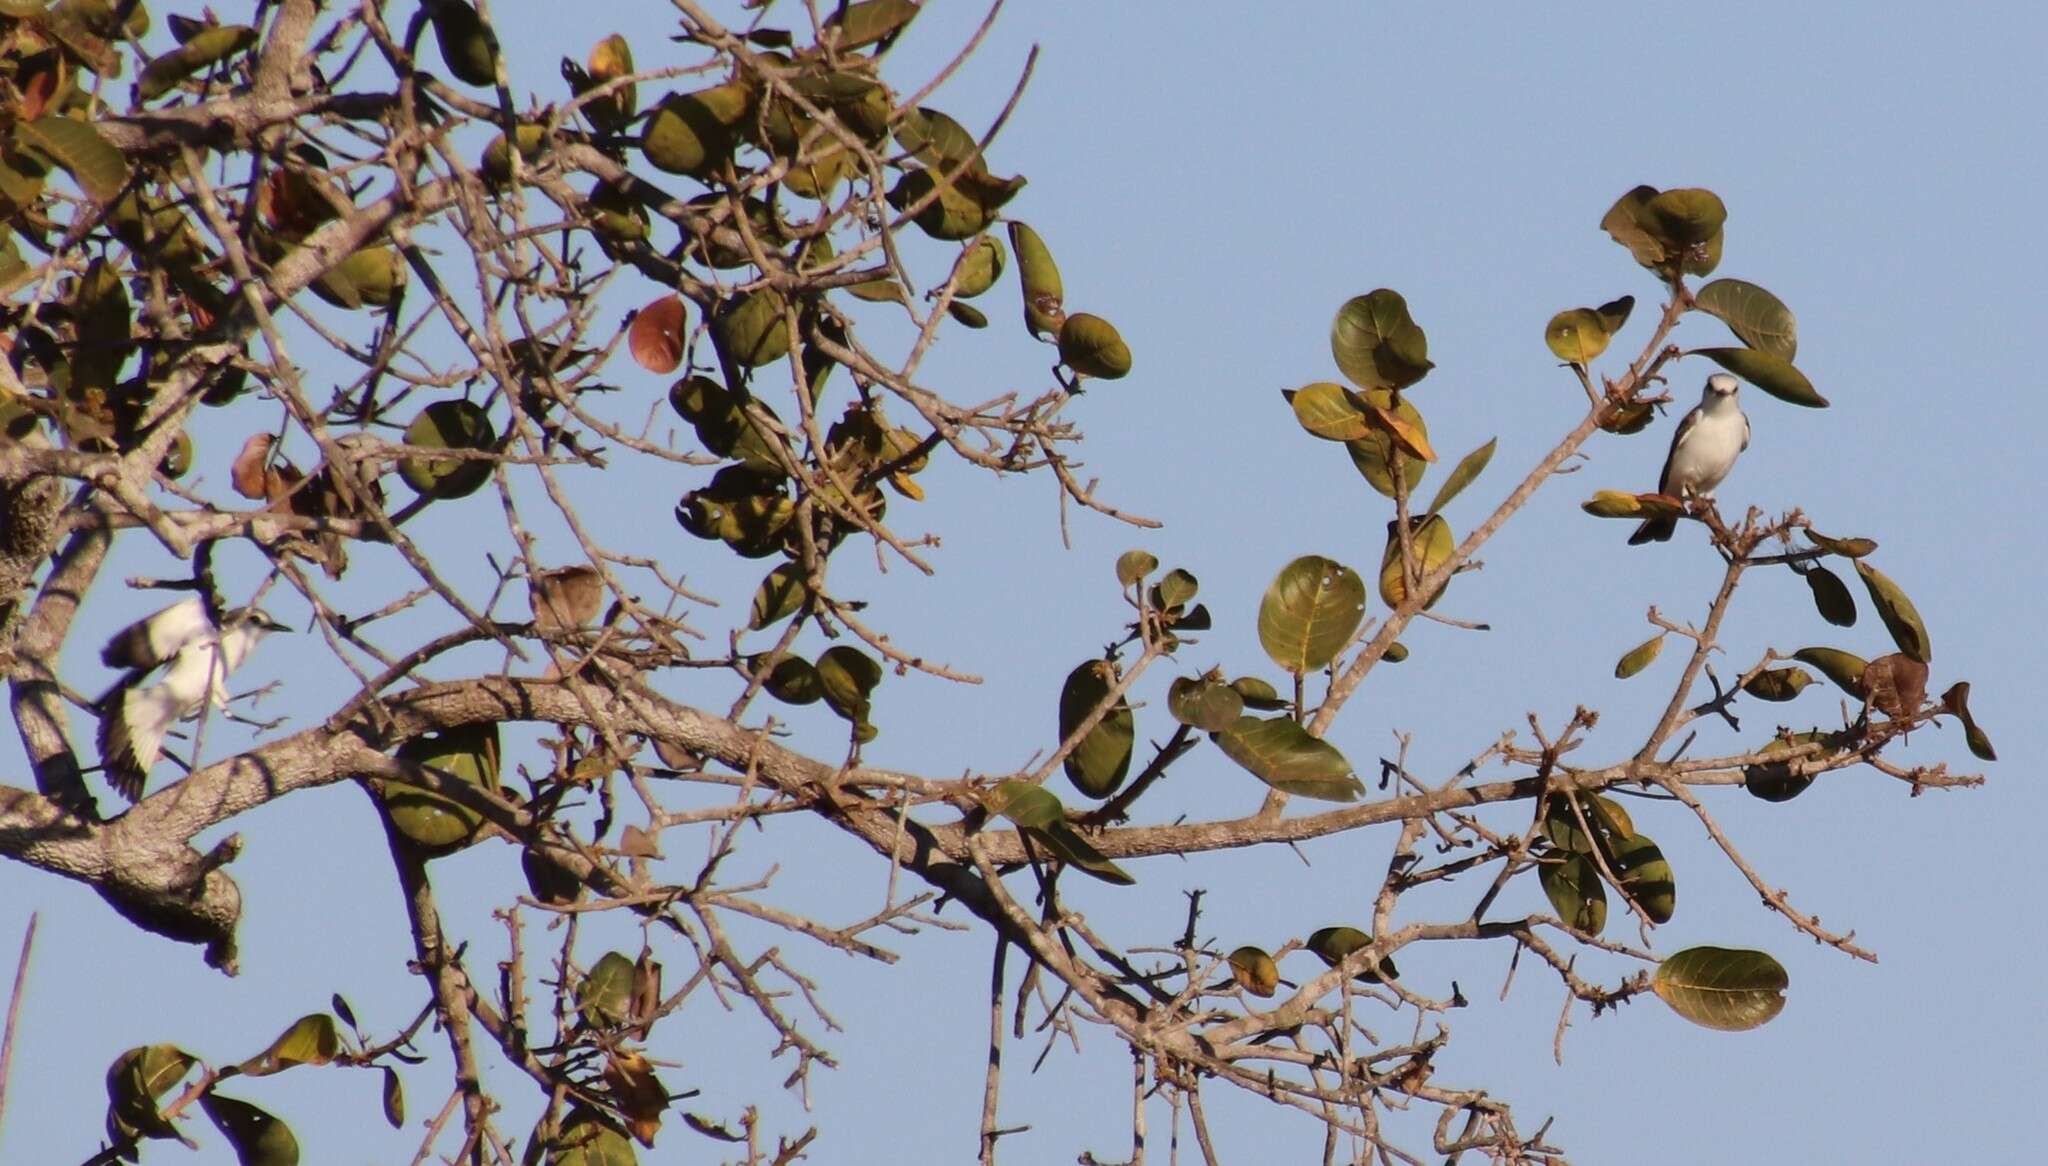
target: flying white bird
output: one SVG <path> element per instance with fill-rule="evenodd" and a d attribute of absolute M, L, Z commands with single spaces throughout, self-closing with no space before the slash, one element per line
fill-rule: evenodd
<path fill-rule="evenodd" d="M 1683 500 L 1688 498 L 1713 499 L 1713 490 L 1726 478 L 1740 454 L 1748 448 L 1751 426 L 1737 403 L 1738 381 L 1734 376 L 1723 373 L 1709 376 L 1699 405 L 1686 414 L 1678 426 L 1660 478 L 1659 493 Z M 1670 540 L 1677 526 L 1676 516 L 1645 519 L 1628 540 L 1631 545 Z"/>
<path fill-rule="evenodd" d="M 115 634 L 100 654 L 107 666 L 128 668 L 130 673 L 100 698 L 99 749 L 111 786 L 131 802 L 139 800 L 148 773 L 161 756 L 163 740 L 175 723 L 198 715 L 206 706 L 226 707 L 226 676 L 242 664 L 262 635 L 283 626 L 255 607 L 229 610 L 216 626 L 197 597 L 183 600 Z M 143 683 L 156 668 L 168 666 L 155 684 Z"/>

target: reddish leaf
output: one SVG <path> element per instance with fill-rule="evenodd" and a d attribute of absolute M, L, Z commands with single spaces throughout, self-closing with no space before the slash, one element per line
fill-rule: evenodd
<path fill-rule="evenodd" d="M 1928 666 L 1902 653 L 1894 653 L 1871 660 L 1863 672 L 1863 682 L 1873 707 L 1891 717 L 1906 717 L 1918 712 L 1925 702 Z"/>
<path fill-rule="evenodd" d="M 663 375 L 674 370 L 681 364 L 685 315 L 684 306 L 680 297 L 671 294 L 651 302 L 637 313 L 628 330 L 629 349 L 636 362 L 650 371 Z"/>

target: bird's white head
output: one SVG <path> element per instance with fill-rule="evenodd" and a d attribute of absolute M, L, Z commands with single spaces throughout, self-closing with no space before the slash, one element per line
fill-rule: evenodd
<path fill-rule="evenodd" d="M 1708 378 L 1702 400 L 1712 400 L 1717 397 L 1728 398 L 1735 396 L 1739 388 L 1739 381 L 1735 376 L 1725 373 L 1717 373 Z"/>
<path fill-rule="evenodd" d="M 247 628 L 257 633 L 289 630 L 288 626 L 270 616 L 259 608 L 249 607 L 228 610 L 224 615 L 223 624 L 226 628 Z"/>

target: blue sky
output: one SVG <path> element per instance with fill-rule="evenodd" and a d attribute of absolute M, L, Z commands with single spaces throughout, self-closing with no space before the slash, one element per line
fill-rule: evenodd
<path fill-rule="evenodd" d="M 1326 330 L 1343 299 L 1385 285 L 1405 294 L 1439 366 L 1414 394 L 1446 459 L 1498 435 L 1494 466 L 1449 512 L 1462 532 L 1575 421 L 1582 395 L 1541 344 L 1552 312 L 1634 293 L 1640 306 L 1614 352 L 1640 345 L 1658 286 L 1596 227 L 1609 202 L 1635 183 L 1714 188 L 1731 209 L 1721 272 L 1768 286 L 1800 315 L 1800 364 L 1834 407 L 1807 412 L 1746 392 L 1754 444 L 1720 494 L 1724 507 L 1804 508 L 1822 530 L 1879 539 L 1878 564 L 1912 594 L 1935 639 L 1934 690 L 1962 678 L 2004 758 L 1983 790 L 1910 797 L 1889 778 L 1846 772 L 1785 806 L 1723 791 L 1708 799 L 1773 884 L 1882 955 L 1875 967 L 1817 948 L 1769 913 L 1679 810 L 1644 811 L 1679 874 L 1680 908 L 1657 947 L 1712 943 L 1770 949 L 1793 977 L 1784 1015 L 1753 1034 L 1712 1034 L 1644 999 L 1598 1021 L 1576 1012 L 1561 1069 L 1550 1060 L 1559 990 L 1525 966 L 1500 1005 L 1507 950 L 1454 947 L 1401 958 L 1404 974 L 1467 993 L 1440 1079 L 1489 1086 L 1584 1163 L 2026 1161 L 2048 1027 L 2038 996 L 2040 750 L 2026 735 L 2037 679 L 2041 380 L 2036 360 L 2043 17 L 2020 4 L 1886 16 L 1862 5 L 1454 6 L 1302 3 L 1272 17 L 1167 4 L 1011 4 L 974 60 L 931 102 L 978 128 L 1001 106 L 1031 45 L 1042 47 L 1031 85 L 991 158 L 1032 181 L 1009 211 L 1037 226 L 1060 260 L 1071 308 L 1112 318 L 1135 351 L 1135 372 L 1072 405 L 1108 499 L 1168 524 L 1152 533 L 1077 514 L 1064 550 L 1051 486 L 934 467 L 921 508 L 894 503 L 897 527 L 943 534 L 934 580 L 851 552 L 837 575 L 903 643 L 988 680 L 977 687 L 892 677 L 879 692 L 873 762 L 940 775 L 1008 770 L 1051 744 L 1059 679 L 1117 632 L 1114 556 L 1135 545 L 1196 573 L 1219 624 L 1180 663 L 1267 672 L 1252 619 L 1272 573 L 1299 553 L 1373 565 L 1389 511 L 1335 448 L 1300 432 L 1278 391 L 1333 376 Z M 96 1146 L 103 1066 L 127 1045 L 171 1040 L 218 1061 L 244 1057 L 337 989 L 381 1032 L 408 1021 L 420 1000 L 380 834 L 358 791 L 335 786 L 243 819 L 244 975 L 226 982 L 187 949 L 135 933 L 79 887 L 0 867 L 0 943 L 38 909 L 43 919 L 0 1152 L 9 1161 L 81 1161 Z M 1623 757 L 1662 705 L 1676 662 L 1616 682 L 1614 659 L 1649 634 L 1644 609 L 1697 619 L 1718 571 L 1697 530 L 1641 551 L 1576 507 L 1594 488 L 1650 489 L 1669 438 L 1669 418 L 1634 438 L 1602 438 L 1493 542 L 1438 609 L 1494 630 L 1417 627 L 1408 664 L 1377 671 L 1330 736 L 1362 768 L 1409 733 L 1411 765 L 1443 777 L 1532 712 L 1554 727 L 1579 703 L 1602 710 L 1584 764 Z M 821 1125 L 820 1161 L 965 1160 L 973 1153 L 988 943 L 928 929 L 890 970 L 783 943 L 827 988 L 843 1070 L 815 1081 L 808 1115 L 780 1092 L 761 1029 L 701 1008 L 672 1036 L 670 1086 L 706 1091 L 686 1107 L 729 1116 L 751 1098 L 784 1130 Z M 1077 907 L 1138 943 L 1178 935 L 1183 889 L 1208 888 L 1203 931 L 1226 950 L 1364 916 L 1389 833 L 1331 839 L 1291 852 L 1134 863 L 1139 888 L 1075 887 Z M 1120 1154 L 1128 1142 L 1128 1063 L 1104 1033 L 1083 1031 L 1083 1050 L 1013 1046 L 1003 1120 L 1033 1127 L 1004 1145 L 1015 1162 Z M 380 1124 L 374 1075 L 298 1071 L 242 1091 L 293 1121 L 311 1163 L 403 1160 L 417 1139 Z M 582 483 L 611 545 L 663 557 L 699 590 L 742 608 L 761 565 L 728 565 L 669 523 L 673 470 Z M 886 873 L 823 829 L 771 832 L 747 857 L 785 901 L 846 921 L 880 908 Z M 554 59 L 624 30 L 643 66 L 662 60 L 667 28 L 630 7 L 506 3 L 514 70 L 554 97 Z M 994 328 L 948 333 L 925 377 L 963 401 L 1042 387 L 1052 354 L 1023 337 L 1010 281 L 984 300 Z M 1727 625 L 1733 671 L 1769 648 L 1825 642 L 1873 656 L 1890 649 L 1872 618 L 1845 632 L 1820 624 L 1797 580 L 1758 572 Z M 1217 1090 L 1210 1115 L 1226 1160 L 1305 1158 L 1320 1141 L 1310 1123 Z M 489 954 L 505 941 L 487 913 L 517 862 L 495 844 L 437 866 L 453 930 Z M 1184 761 L 1159 812 L 1240 814 L 1259 790 L 1218 753 Z M 941 0 L 894 52 L 893 78 L 922 79 L 962 42 L 981 11 Z M 1794 705 L 1752 709 L 1741 734 L 1704 725 L 1701 751 L 1761 742 L 1778 720 L 1821 723 L 1836 706 L 1818 685 Z M 108 596 L 66 660 L 81 689 L 100 684 L 90 650 L 137 602 Z M 1907 757 L 1970 761 L 1954 729 L 1915 736 Z M 1163 674 L 1142 685 L 1141 734 L 1165 737 Z M 836 729 L 821 710 L 796 712 L 797 741 L 826 751 Z M 302 679 L 277 707 L 304 717 L 331 703 Z M 638 944 L 631 927 L 595 924 L 581 951 Z M 152 1146 L 149 1161 L 229 1162 L 216 1136 L 200 1155 Z M 653 401 L 666 383 L 619 362 L 618 384 Z M 244 432 L 212 418 L 201 445 L 225 458 Z M 679 1126 L 664 1136 L 660 1161 L 707 1156 Z M 250 674 L 290 676 L 290 650 L 273 641 Z M 1684 324 L 1680 344 L 1718 344 L 1726 333 L 1705 319 Z M 412 1072 L 414 1125 L 442 1101 Z M 686 679 L 669 691 L 719 708 L 723 694 Z M 1673 375 L 1681 399 L 1711 370 L 1692 359 Z M 687 878 L 698 856 L 676 839 L 668 873 Z M 165 570 L 147 551 L 116 565 L 122 575 Z M 1541 910 L 1532 881 L 1503 910 Z M 621 311 L 656 292 L 617 288 Z"/>

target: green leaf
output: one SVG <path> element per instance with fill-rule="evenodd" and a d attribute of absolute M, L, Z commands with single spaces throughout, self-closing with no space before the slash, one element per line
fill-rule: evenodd
<path fill-rule="evenodd" d="M 1131 351 L 1114 326 L 1106 319 L 1089 313 L 1077 312 L 1067 316 L 1059 331 L 1058 348 L 1061 362 L 1078 374 L 1099 379 L 1118 379 L 1128 374 L 1132 366 Z"/>
<path fill-rule="evenodd" d="M 1614 674 L 1617 679 L 1627 679 L 1639 673 L 1658 657 L 1666 633 L 1660 633 L 1626 652 L 1615 665 Z"/>
<path fill-rule="evenodd" d="M 1241 987 L 1257 996 L 1270 997 L 1276 992 L 1279 984 L 1279 973 L 1276 961 L 1264 950 L 1255 946 L 1245 945 L 1237 948 L 1229 954 L 1228 959 L 1233 978 Z"/>
<path fill-rule="evenodd" d="M 331 1062 L 341 1049 L 341 1038 L 332 1017 L 324 1013 L 314 1013 L 301 1018 L 277 1038 L 264 1052 L 242 1064 L 240 1068 L 244 1075 L 255 1076 L 269 1075 L 300 1064 L 322 1065 Z"/>
<path fill-rule="evenodd" d="M 1613 841 L 1609 862 L 1619 879 L 1619 890 L 1638 905 L 1654 924 L 1668 923 L 1675 911 L 1676 891 L 1672 869 L 1653 840 L 1641 833 Z"/>
<path fill-rule="evenodd" d="M 1321 928 L 1311 934 L 1304 943 L 1305 948 L 1320 958 L 1328 967 L 1335 967 L 1351 953 L 1372 944 L 1373 939 L 1370 935 L 1353 927 L 1337 926 Z M 1398 972 L 1390 957 L 1382 957 L 1375 965 L 1359 971 L 1353 978 L 1359 982 L 1377 983 L 1398 977 Z"/>
<path fill-rule="evenodd" d="M 981 796 L 984 806 L 1017 826 L 1021 834 L 1042 846 L 1055 857 L 1104 881 L 1119 885 L 1130 885 L 1136 880 L 1103 855 L 1066 820 L 1065 809 L 1056 796 L 1041 787 L 1019 779 L 1006 779 Z"/>
<path fill-rule="evenodd" d="M 1331 382 L 1315 382 L 1287 395 L 1298 423 L 1312 435 L 1332 441 L 1352 441 L 1364 438 L 1375 431 L 1368 425 L 1364 412 L 1354 402 L 1351 394 L 1341 385 Z"/>
<path fill-rule="evenodd" d="M 1143 550 L 1132 550 L 1126 552 L 1119 557 L 1116 564 L 1116 576 L 1121 586 L 1128 587 L 1136 585 L 1157 568 L 1159 564 L 1157 557 Z"/>
<path fill-rule="evenodd" d="M 1769 353 L 1748 348 L 1720 347 L 1693 350 L 1689 355 L 1704 356 L 1774 396 L 1789 403 L 1811 408 L 1826 408 L 1829 402 L 1816 391 L 1809 380 L 1788 361 Z"/>
<path fill-rule="evenodd" d="M 257 35 L 254 29 L 245 25 L 214 25 L 199 31 L 179 47 L 151 61 L 138 78 L 137 95 L 144 102 L 152 101 L 174 88 L 185 79 L 255 43 Z"/>
<path fill-rule="evenodd" d="M 1272 660 L 1285 670 L 1300 675 L 1324 668 L 1337 656 L 1362 621 L 1366 604 L 1365 581 L 1351 568 L 1321 556 L 1310 555 L 1295 559 L 1281 570 L 1262 596 L 1258 619 L 1259 642 Z"/>
<path fill-rule="evenodd" d="M 1795 316 L 1778 298 L 1762 287 L 1742 280 L 1724 278 L 1709 283 L 1693 294 L 1698 307 L 1722 320 L 1746 346 L 1789 362 L 1796 358 L 1797 329 Z"/>
<path fill-rule="evenodd" d="M 1067 777 L 1083 795 L 1098 799 L 1107 798 L 1120 787 L 1128 773 L 1135 740 L 1135 715 L 1122 699 L 1080 741 L 1063 762 Z M 1094 710 L 1103 704 L 1118 679 L 1113 662 L 1091 659 L 1075 667 L 1064 681 L 1059 700 L 1059 738 L 1065 741 Z"/>
<path fill-rule="evenodd" d="M 1943 696 L 1942 704 L 1961 720 L 1965 728 L 1966 744 L 1973 755 L 1983 761 L 1996 762 L 1997 755 L 1988 737 L 1976 722 L 1968 707 L 1968 698 L 1971 686 L 1968 681 L 1956 682 Z"/>
<path fill-rule="evenodd" d="M 1261 780 L 1283 792 L 1323 800 L 1345 802 L 1356 800 L 1365 790 L 1349 763 L 1335 747 L 1309 734 L 1301 725 L 1286 716 L 1264 719 L 1244 715 L 1231 728 L 1215 736 L 1216 743 L 1227 756 Z"/>
<path fill-rule="evenodd" d="M 477 837 L 484 819 L 474 810 L 435 792 L 395 782 L 375 783 L 379 801 L 398 833 L 434 858 L 465 847 Z M 495 792 L 500 786 L 500 744 L 498 724 L 488 723 L 430 732 L 402 743 L 394 756 Z"/>
<path fill-rule="evenodd" d="M 867 46 L 894 35 L 919 13 L 919 5 L 911 0 L 858 0 L 830 14 L 824 24 L 824 32 L 834 38 L 836 50 L 844 52 Z"/>
<path fill-rule="evenodd" d="M 1559 312 L 1552 317 L 1546 326 L 1544 337 L 1547 346 L 1560 360 L 1581 366 L 1588 365 L 1606 351 L 1611 339 L 1611 334 L 1600 314 L 1593 309 L 1577 308 Z"/>
<path fill-rule="evenodd" d="M 435 0 L 429 13 L 442 59 L 451 73 L 469 86 L 486 87 L 494 85 L 496 78 L 496 54 L 477 11 L 465 0 Z"/>
<path fill-rule="evenodd" d="M 1063 319 L 1063 284 L 1061 274 L 1049 250 L 1040 237 L 1028 224 L 1013 220 L 1007 224 L 1011 245 L 1016 257 L 1027 329 L 1034 337 L 1057 336 Z M 898 138 L 907 148 L 916 149 L 903 136 L 913 123 L 907 116 L 898 129 Z"/>
<path fill-rule="evenodd" d="M 1040 843 L 1062 861 L 1100 880 L 1116 885 L 1134 885 L 1134 877 L 1110 860 L 1085 839 L 1079 831 L 1066 821 L 1058 821 L 1041 828 L 1023 830 L 1025 835 Z"/>
<path fill-rule="evenodd" d="M 1783 702 L 1793 700 L 1813 679 L 1810 674 L 1799 668 L 1784 668 L 1763 671 L 1752 677 L 1742 685 L 1745 692 L 1760 699 L 1775 702 Z"/>
<path fill-rule="evenodd" d="M 1775 760 L 1744 767 L 1744 787 L 1751 795 L 1768 802 L 1790 801 L 1811 786 L 1817 775 L 1810 773 L 1794 773 L 1790 760 Z M 1810 744 L 1825 745 L 1819 757 L 1839 751 L 1839 740 L 1835 735 L 1819 730 L 1791 733 L 1782 731 L 1758 751 L 1760 758 L 1788 757 L 1794 748 Z"/>
<path fill-rule="evenodd" d="M 750 605 L 749 630 L 759 630 L 777 623 L 798 611 L 810 600 L 811 595 L 802 566 L 794 562 L 787 562 L 772 569 L 759 584 Z"/>
<path fill-rule="evenodd" d="M 598 1113 L 579 1104 L 572 1109 L 557 1133 L 546 1142 L 545 1166 L 635 1166 L 637 1159 L 632 1144 L 624 1133 Z"/>
<path fill-rule="evenodd" d="M 1198 592 L 1199 584 L 1197 578 L 1189 572 L 1177 568 L 1168 572 L 1153 589 L 1151 597 L 1154 607 L 1165 612 L 1182 607 L 1194 598 Z"/>
<path fill-rule="evenodd" d="M 1168 695 L 1168 710 L 1179 723 L 1212 732 L 1220 732 L 1233 726 L 1244 713 L 1245 700 L 1232 686 L 1213 679 L 1180 677 L 1170 683 Z"/>
<path fill-rule="evenodd" d="M 815 666 L 825 701 L 837 714 L 857 726 L 868 723 L 872 692 L 882 680 L 883 670 L 879 662 L 851 645 L 838 645 L 827 649 L 818 658 Z"/>
<path fill-rule="evenodd" d="M 1931 643 L 1926 628 L 1909 597 L 1888 577 L 1859 559 L 1854 564 L 1881 619 L 1902 653 L 1923 664 L 1931 662 Z"/>
<path fill-rule="evenodd" d="M 1280 697 L 1274 686 L 1265 680 L 1255 677 L 1241 677 L 1231 682 L 1231 688 L 1238 693 L 1248 708 L 1264 711 L 1278 711 L 1289 707 L 1288 702 Z"/>
<path fill-rule="evenodd" d="M 254 1105 L 209 1090 L 200 1097 L 200 1105 L 233 1148 L 240 1166 L 297 1166 L 301 1153 L 296 1139 L 284 1122 Z"/>
<path fill-rule="evenodd" d="M 625 1023 L 631 1016 L 631 1005 L 635 966 L 635 961 L 620 951 L 605 953 L 576 986 L 575 999 L 583 1023 L 594 1028 L 611 1028 Z"/>
<path fill-rule="evenodd" d="M 405 1114 L 402 1084 L 397 1072 L 391 1066 L 381 1066 L 383 1074 L 381 1097 L 383 1113 L 388 1123 L 395 1129 L 403 1129 Z"/>
<path fill-rule="evenodd" d="M 780 292 L 770 288 L 726 300 L 711 321 L 711 334 L 717 349 L 744 367 L 759 367 L 781 358 L 789 352 L 789 335 L 784 313 L 786 301 Z"/>
<path fill-rule="evenodd" d="M 470 401 L 457 399 L 430 403 L 410 423 L 404 436 L 407 445 L 436 449 L 488 451 L 498 442 L 495 429 L 482 407 Z M 493 465 L 488 459 L 462 460 L 411 455 L 399 460 L 400 477 L 418 493 L 439 500 L 452 500 L 472 494 L 490 480 Z"/>
<path fill-rule="evenodd" d="M 1631 315 L 1635 300 L 1632 295 L 1625 295 L 1599 306 L 1595 311 L 1601 318 L 1603 326 L 1610 336 L 1619 332 Z"/>
<path fill-rule="evenodd" d="M 174 1045 L 159 1044 L 129 1049 L 115 1059 L 108 1069 L 106 1083 L 109 1100 L 108 1123 L 110 1132 L 117 1127 L 130 1137 L 176 1139 L 181 1136 L 175 1127 L 161 1115 L 156 1101 L 175 1088 L 197 1063 L 197 1059 Z"/>
<path fill-rule="evenodd" d="M 1411 531 L 1409 545 L 1416 557 L 1412 572 L 1418 581 L 1440 568 L 1456 551 L 1455 539 L 1447 522 L 1440 514 L 1410 517 Z M 1408 594 L 1407 574 L 1403 563 L 1398 520 L 1390 521 L 1378 580 L 1380 596 L 1389 607 L 1399 607 L 1406 601 Z M 1448 585 L 1447 581 L 1422 604 L 1425 610 L 1435 605 Z"/>
<path fill-rule="evenodd" d="M 1652 983 L 1653 991 L 1682 1017 L 1699 1025 L 1725 1031 L 1745 1031 L 1763 1025 L 1781 1012 L 1789 979 L 1783 966 L 1766 953 L 1750 950 L 1700 946 L 1678 952 L 1661 962 Z"/>
<path fill-rule="evenodd" d="M 1434 365 L 1428 358 L 1425 332 L 1413 320 L 1403 297 L 1384 287 L 1347 301 L 1338 311 L 1332 325 L 1331 343 L 1334 359 L 1344 375 L 1360 388 L 1399 390 L 1420 381 Z"/>
<path fill-rule="evenodd" d="M 814 665 L 799 656 L 785 655 L 774 662 L 763 681 L 763 689 L 780 701 L 799 706 L 814 703 L 823 698 L 823 684 Z M 757 670 L 766 661 L 757 657 L 750 659 L 750 667 Z"/>
<path fill-rule="evenodd" d="M 88 197 L 99 203 L 111 202 L 127 184 L 128 168 L 124 156 L 90 124 L 57 114 L 48 114 L 15 127 L 16 143 L 33 152 L 49 164 L 66 171 Z"/>
<path fill-rule="evenodd" d="M 1615 241 L 1628 249 L 1639 265 L 1666 275 L 1670 252 L 1665 243 L 1652 232 L 1648 224 L 1646 207 L 1658 192 L 1654 187 L 1640 185 L 1627 192 L 1614 203 L 1602 218 L 1600 225 Z"/>
<path fill-rule="evenodd" d="M 1493 438 L 1469 453 L 1456 465 L 1447 479 L 1440 487 L 1428 507 L 1429 512 L 1438 513 L 1478 477 L 1489 464 L 1497 446 L 1497 438 Z"/>
<path fill-rule="evenodd" d="M 1726 207 L 1718 196 L 1705 189 L 1690 188 L 1669 190 L 1652 196 L 1644 206 L 1645 220 L 1662 239 L 1680 249 L 1706 244 L 1721 234 L 1727 215 Z"/>
<path fill-rule="evenodd" d="M 967 243 L 957 264 L 958 278 L 955 285 L 955 295 L 960 298 L 972 298 L 983 294 L 1000 278 L 1007 265 L 1007 251 L 1000 239 L 993 235 L 984 234 Z"/>
<path fill-rule="evenodd" d="M 1604 930 L 1608 906 L 1604 887 L 1596 864 L 1587 854 L 1569 853 L 1556 862 L 1547 860 L 1538 865 L 1539 882 L 1558 915 L 1570 926 L 1597 935 Z"/>
<path fill-rule="evenodd" d="M 1794 652 L 1793 659 L 1813 666 L 1845 692 L 1860 699 L 1863 695 L 1862 677 L 1867 665 L 1866 659 L 1851 653 L 1827 647 L 1807 647 Z"/>
<path fill-rule="evenodd" d="M 1000 815 L 1021 828 L 1040 829 L 1065 820 L 1065 810 L 1057 796 L 1042 787 L 1020 779 L 1006 779 L 982 796 L 983 803 L 990 812 Z"/>
<path fill-rule="evenodd" d="M 1603 796 L 1578 795 L 1578 812 L 1574 810 L 1571 796 L 1553 793 L 1547 805 L 1545 817 L 1539 828 L 1542 835 L 1555 847 L 1566 852 L 1590 855 L 1596 851 L 1609 856 L 1615 844 L 1634 835 L 1633 821 L 1618 802 Z M 1581 812 L 1593 832 L 1590 836 L 1578 820 Z"/>
<path fill-rule="evenodd" d="M 1824 535 L 1808 527 L 1803 532 L 1808 541 L 1824 551 L 1854 559 L 1866 556 L 1878 549 L 1878 543 L 1868 538 L 1856 537 L 1839 539 Z"/>
<path fill-rule="evenodd" d="M 1836 626 L 1853 626 L 1857 618 L 1857 609 L 1853 597 L 1840 577 L 1826 568 L 1816 565 L 1805 572 L 1804 578 L 1810 590 L 1817 610 L 1827 622 Z"/>

